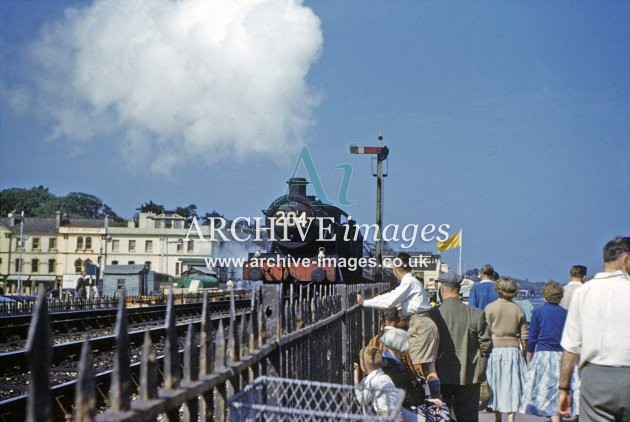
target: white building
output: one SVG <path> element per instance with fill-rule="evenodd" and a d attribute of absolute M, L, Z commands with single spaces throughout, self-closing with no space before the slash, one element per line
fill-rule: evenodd
<path fill-rule="evenodd" d="M 97 219 L 70 219 L 58 213 L 55 218 L 22 218 L 14 215 L 0 219 L 0 232 L 3 236 L 0 240 L 0 275 L 3 279 L 6 291 L 17 292 L 18 285 L 22 286 L 23 293 L 30 294 L 39 283 L 52 287 L 60 286 L 63 275 L 79 273 L 85 268 L 98 262 L 100 248 L 104 246 L 105 236 L 105 221 Z M 19 242 L 22 234 L 23 241 Z"/>
<path fill-rule="evenodd" d="M 0 282 L 4 283 L 5 291 L 15 292 L 20 279 L 24 293 L 30 293 L 37 284 L 43 282 L 49 288 L 62 287 L 62 280 L 75 280 L 80 273 L 87 268 L 105 269 L 109 266 L 120 265 L 144 265 L 148 270 L 177 277 L 189 267 L 206 265 L 206 259 L 218 256 L 222 242 L 210 240 L 210 227 L 199 224 L 200 236 L 197 230 L 190 230 L 184 217 L 173 213 L 140 213 L 137 220 L 130 220 L 125 227 L 110 226 L 108 219 L 83 219 L 67 218 L 58 213 L 55 218 L 24 218 L 22 227 L 20 217 L 0 218 Z M 214 268 L 222 279 L 233 275 L 234 269 Z M 19 241 L 21 230 L 25 240 L 21 246 Z M 22 257 L 20 266 L 20 253 Z"/>
<path fill-rule="evenodd" d="M 144 264 L 148 269 L 169 275 L 178 276 L 193 262 L 205 265 L 204 258 L 211 257 L 217 252 L 220 246 L 219 242 L 209 240 L 209 228 L 205 226 L 200 226 L 203 235 L 201 239 L 196 230 L 189 230 L 185 218 L 173 213 L 165 213 L 157 215 L 152 213 L 141 213 L 137 221 L 129 220 L 127 227 L 108 227 L 106 259 L 105 265 L 133 265 Z"/>

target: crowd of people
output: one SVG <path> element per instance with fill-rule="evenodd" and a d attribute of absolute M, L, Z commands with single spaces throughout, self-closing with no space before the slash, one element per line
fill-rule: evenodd
<path fill-rule="evenodd" d="M 407 252 L 397 254 L 393 271 L 400 283 L 395 289 L 368 300 L 357 294 L 358 305 L 381 309 L 382 330 L 360 353 L 360 362 L 354 366 L 354 383 L 370 389 L 357 389 L 357 398 L 364 404 L 370 402 L 378 414 L 390 414 L 397 402 L 397 387 L 405 392 L 401 413 L 404 421 L 445 420 L 478 421 L 480 408 L 494 412 L 496 422 L 506 413 L 509 421 L 514 421 L 519 413 L 548 417 L 553 421 L 559 421 L 564 417 L 579 417 L 580 421 L 630 421 L 630 332 L 626 325 L 630 319 L 630 237 L 617 237 L 606 244 L 603 251 L 604 269 L 586 283 L 586 267 L 577 264 L 570 269 L 570 282 L 564 286 L 554 281 L 547 282 L 541 292 L 546 303 L 534 310 L 515 303 L 518 287 L 513 279 L 499 276 L 489 263 L 480 270 L 481 280 L 472 287 L 467 305 L 461 301 L 460 290 L 463 277 L 454 273 L 442 273 L 438 279 L 441 304 L 431 307 L 422 282 L 412 275 Z"/>

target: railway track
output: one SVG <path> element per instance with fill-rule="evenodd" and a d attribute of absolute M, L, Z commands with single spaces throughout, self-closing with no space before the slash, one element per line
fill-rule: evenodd
<path fill-rule="evenodd" d="M 51 393 L 54 398 L 55 420 L 62 420 L 72 413 L 76 388 L 76 377 L 83 341 L 54 346 L 50 374 Z M 26 367 L 28 365 L 26 353 L 22 351 L 13 355 L 15 360 L 20 362 L 21 371 L 8 376 L 2 375 L 0 383 L 0 391 L 5 392 L 14 390 L 10 397 L 0 401 L 0 422 L 13 421 L 21 415 L 25 415 L 28 396 L 29 373 Z M 90 339 L 93 355 L 93 362 L 96 373 L 96 384 L 99 391 L 97 406 L 106 407 L 113 362 L 113 350 L 117 341 L 113 335 L 105 337 Z M 130 371 L 135 380 L 139 376 L 141 353 L 144 341 L 145 333 L 149 333 L 158 362 L 161 368 L 164 355 L 164 339 L 166 335 L 166 327 L 160 327 L 147 330 L 128 333 L 131 360 Z M 183 362 L 184 342 L 190 323 L 198 334 L 201 325 L 201 321 L 177 324 L 176 329 L 178 338 L 180 362 Z M 216 315 L 212 317 L 213 330 L 217 330 L 220 320 L 226 328 L 230 319 L 230 315 Z M 234 319 L 237 327 L 243 314 L 239 312 Z M 8 383 L 9 378 L 12 382 Z"/>
<path fill-rule="evenodd" d="M 111 334 L 91 338 L 90 343 L 94 358 L 94 366 L 103 403 L 107 394 L 114 353 L 117 343 L 112 331 L 116 321 L 115 309 L 113 317 L 109 310 L 84 311 L 68 316 L 53 314 L 54 319 L 53 324 L 61 329 L 71 327 L 69 331 L 82 327 L 102 326 L 106 320 Z M 29 374 L 29 356 L 24 349 L 6 353 L 0 353 L 0 420 L 15 420 L 14 416 L 24 414 L 28 392 Z M 60 342 L 52 347 L 50 375 L 50 385 L 57 403 L 56 407 L 60 418 L 72 408 L 78 365 L 85 334 L 79 341 Z M 139 361 L 145 333 L 151 338 L 156 354 L 160 356 L 166 334 L 164 323 L 166 316 L 166 306 L 128 309 L 127 320 L 136 323 L 135 331 L 131 326 L 128 332 L 130 355 L 137 358 L 138 362 L 132 362 L 131 371 Z M 201 323 L 202 303 L 174 305 L 177 320 L 176 329 L 180 350 L 190 323 L 197 333 L 200 329 Z M 212 322 L 215 330 L 222 319 L 224 327 L 229 325 L 230 301 L 208 302 Z M 238 324 L 242 314 L 250 309 L 251 300 L 238 300 L 234 303 L 236 311 L 236 323 Z M 21 327 L 20 321 L 16 320 L 15 327 Z M 5 327 L 12 326 L 5 322 Z"/>
<path fill-rule="evenodd" d="M 51 328 L 53 335 L 53 342 L 56 344 L 82 340 L 87 336 L 92 338 L 105 336 L 111 334 L 116 321 L 116 309 L 100 309 L 99 310 L 83 311 L 51 314 Z M 30 316 L 0 318 L 0 369 L 4 368 L 2 355 L 24 349 L 30 325 Z M 155 325 L 164 320 L 166 313 L 166 305 L 155 305 L 139 308 L 128 308 L 128 325 L 131 330 L 142 330 L 145 326 Z M 181 322 L 196 318 L 201 314 L 202 303 L 197 303 L 175 305 L 176 319 Z M 212 313 L 229 312 L 230 301 L 222 301 L 210 302 Z M 248 299 L 235 300 L 237 310 L 247 308 L 250 303 Z"/>

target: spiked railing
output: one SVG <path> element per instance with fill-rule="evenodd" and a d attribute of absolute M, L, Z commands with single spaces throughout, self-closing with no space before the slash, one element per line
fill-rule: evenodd
<path fill-rule="evenodd" d="M 52 337 L 46 298 L 40 293 L 33 318 L 27 346 L 31 359 L 31 381 L 29 385 L 28 420 L 45 421 L 56 419 L 60 413 L 77 421 L 154 421 L 158 419 L 170 421 L 227 420 L 227 399 L 261 375 L 317 381 L 351 384 L 352 361 L 357 359 L 359 349 L 379 330 L 375 312 L 355 305 L 356 293 L 368 290 L 368 295 L 387 290 L 387 283 L 359 286 L 322 286 L 300 289 L 298 294 L 291 288 L 288 300 L 284 299 L 281 286 L 260 286 L 252 292 L 250 312 L 242 316 L 237 325 L 234 297 L 231 293 L 231 316 L 227 331 L 221 319 L 215 332 L 212 327 L 207 293 L 204 299 L 200 332 L 196 333 L 191 322 L 184 342 L 180 347 L 176 333 L 172 294 L 167 299 L 166 334 L 163 357 L 157 357 L 149 333 L 145 334 L 139 376 L 134 386 L 131 375 L 125 299 L 119 301 L 115 334 L 117 341 L 108 400 L 105 408 L 97 408 L 97 396 L 100 391 L 96 385 L 90 340 L 86 339 L 81 353 L 73 409 L 56 409 L 52 402 L 60 403 L 49 388 L 48 370 L 50 363 Z M 162 369 L 162 380 L 160 385 L 160 365 Z"/>

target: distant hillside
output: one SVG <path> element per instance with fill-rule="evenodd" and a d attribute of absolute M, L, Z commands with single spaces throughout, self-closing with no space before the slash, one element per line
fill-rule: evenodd
<path fill-rule="evenodd" d="M 523 289 L 532 290 L 538 293 L 539 293 L 542 288 L 546 283 L 547 282 L 535 282 L 513 278 L 513 279 L 517 284 L 519 289 Z"/>
<path fill-rule="evenodd" d="M 535 292 L 539 293 L 542 288 L 547 282 L 536 282 L 525 279 L 525 280 L 514 277 L 508 275 L 506 276 L 513 279 L 518 285 L 518 289 L 524 289 L 531 290 Z M 479 270 L 475 268 L 466 272 L 466 277 L 476 282 L 479 281 Z"/>

